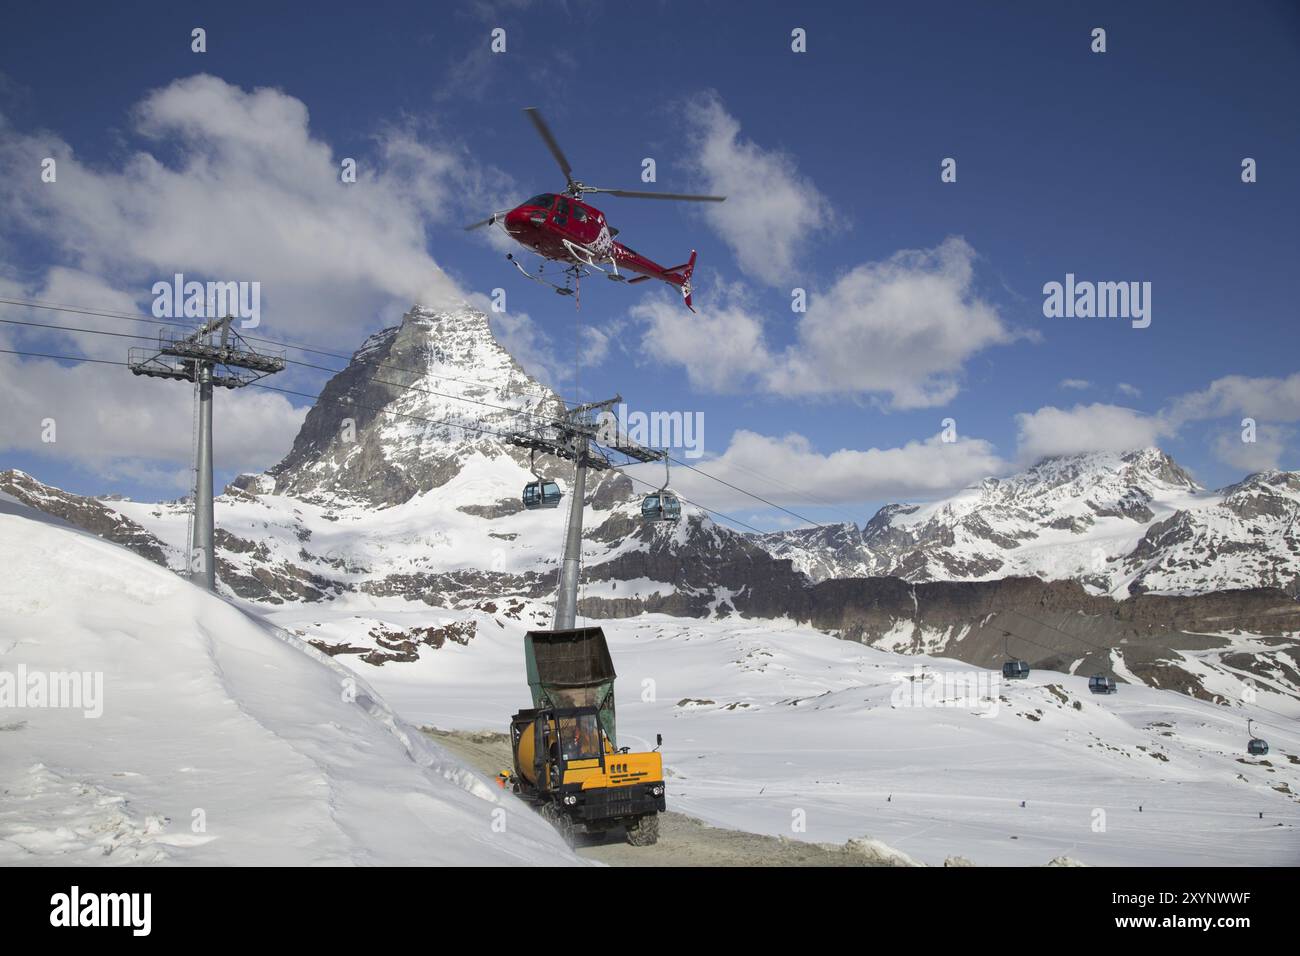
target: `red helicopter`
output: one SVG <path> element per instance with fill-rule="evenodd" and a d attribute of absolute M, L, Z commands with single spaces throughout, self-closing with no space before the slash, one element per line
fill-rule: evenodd
<path fill-rule="evenodd" d="M 550 129 L 535 107 L 523 110 L 559 164 L 567 183 L 564 194 L 542 193 L 509 210 L 495 213 L 486 219 L 465 228 L 471 230 L 500 223 L 510 237 L 543 260 L 534 276 L 512 254 L 507 257 L 526 278 L 547 285 L 564 295 L 577 295 L 581 279 L 599 270 L 611 280 L 633 284 L 656 278 L 678 288 L 687 307 L 693 311 L 691 280 L 697 256 L 693 249 L 687 263 L 665 268 L 614 239 L 620 230 L 609 226 L 603 213 L 582 200 L 586 193 L 604 193 L 617 197 L 721 203 L 727 197 L 613 189 L 590 186 L 572 178 L 572 168 Z M 566 283 L 561 286 L 542 277 L 546 260 L 562 263 Z M 623 272 L 637 273 L 630 279 Z"/>

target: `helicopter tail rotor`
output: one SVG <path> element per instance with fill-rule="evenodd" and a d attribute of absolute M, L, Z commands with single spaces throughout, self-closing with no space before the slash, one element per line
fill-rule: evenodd
<path fill-rule="evenodd" d="M 697 250 L 692 250 L 689 260 L 684 266 L 674 267 L 665 273 L 674 284 L 678 284 L 685 304 L 690 311 L 694 312 L 692 301 L 692 277 L 696 262 Z"/>

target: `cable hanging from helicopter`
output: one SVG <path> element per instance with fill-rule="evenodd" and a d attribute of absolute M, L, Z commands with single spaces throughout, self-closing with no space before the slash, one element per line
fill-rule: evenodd
<path fill-rule="evenodd" d="M 567 179 L 564 193 L 541 193 L 510 210 L 495 212 L 484 220 L 466 227 L 467 231 L 498 224 L 516 242 L 544 260 L 534 276 L 511 253 L 506 256 L 526 278 L 550 287 L 561 295 L 579 295 L 581 279 L 597 270 L 612 280 L 630 285 L 656 278 L 678 289 L 687 308 L 694 312 L 692 279 L 697 255 L 693 249 L 687 262 L 666 268 L 615 239 L 619 231 L 609 225 L 603 212 L 582 200 L 587 193 L 605 193 L 615 197 L 700 202 L 721 202 L 727 197 L 616 189 L 591 186 L 572 178 L 572 169 L 556 138 L 537 109 L 529 107 L 524 111 Z M 563 263 L 566 282 L 563 286 L 541 277 L 547 260 Z M 635 278 L 628 279 L 623 272 L 637 273 Z"/>

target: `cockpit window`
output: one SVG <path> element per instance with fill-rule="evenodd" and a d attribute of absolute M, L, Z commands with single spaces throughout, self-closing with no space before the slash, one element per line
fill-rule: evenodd
<path fill-rule="evenodd" d="M 554 225 L 562 227 L 567 226 L 570 213 L 570 205 L 569 201 L 566 197 L 560 196 L 552 216 L 552 221 Z"/>
<path fill-rule="evenodd" d="M 586 714 L 573 717 L 560 719 L 559 724 L 562 757 L 567 760 L 600 757 L 600 739 L 596 714 Z"/>
<path fill-rule="evenodd" d="M 526 201 L 523 205 L 539 207 L 549 210 L 555 198 L 555 194 L 540 194 Z"/>

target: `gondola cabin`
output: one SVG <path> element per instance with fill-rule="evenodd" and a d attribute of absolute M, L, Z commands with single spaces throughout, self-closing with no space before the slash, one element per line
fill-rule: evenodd
<path fill-rule="evenodd" d="M 1267 755 L 1270 751 L 1267 743 L 1264 739 L 1258 738 L 1251 738 L 1248 744 L 1248 751 L 1250 755 L 1259 756 Z"/>
<path fill-rule="evenodd" d="M 652 522 L 665 521 L 675 521 L 680 518 L 681 510 L 680 500 L 672 492 L 658 491 L 646 495 L 642 503 L 642 514 L 643 520 Z"/>
<path fill-rule="evenodd" d="M 1117 692 L 1117 685 L 1113 678 L 1098 674 L 1089 679 L 1089 690 L 1095 694 L 1112 694 Z"/>
<path fill-rule="evenodd" d="M 1027 662 L 1023 661 L 1013 661 L 1002 664 L 1002 675 L 1004 679 L 1014 680 L 1027 678 L 1030 673 L 1030 668 Z"/>
<path fill-rule="evenodd" d="M 523 504 L 526 509 L 551 508 L 557 507 L 562 500 L 563 494 L 558 484 L 550 480 L 542 480 L 527 483 L 524 487 L 522 498 Z"/>

